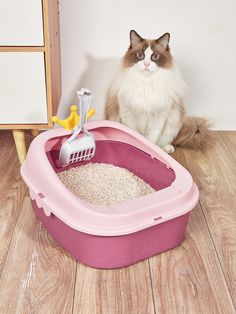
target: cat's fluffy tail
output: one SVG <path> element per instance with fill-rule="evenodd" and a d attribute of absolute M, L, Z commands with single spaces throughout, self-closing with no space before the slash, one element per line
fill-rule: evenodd
<path fill-rule="evenodd" d="M 199 150 L 203 150 L 206 148 L 210 146 L 214 143 L 213 135 L 209 128 L 210 128 L 210 125 L 207 119 L 198 117 L 189 117 L 185 116 L 183 120 L 183 125 L 174 141 L 173 145 L 177 146 L 194 149 Z"/>

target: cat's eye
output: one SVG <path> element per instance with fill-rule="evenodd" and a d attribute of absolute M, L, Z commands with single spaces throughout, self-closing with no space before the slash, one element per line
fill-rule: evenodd
<path fill-rule="evenodd" d="M 157 61 L 159 58 L 161 56 L 155 53 L 154 52 L 151 58 L 153 61 Z"/>
<path fill-rule="evenodd" d="M 143 52 L 139 52 L 136 54 L 138 59 L 142 60 L 144 57 L 144 56 Z"/>

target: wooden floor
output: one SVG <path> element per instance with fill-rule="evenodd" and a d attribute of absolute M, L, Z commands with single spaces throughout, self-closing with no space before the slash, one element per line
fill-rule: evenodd
<path fill-rule="evenodd" d="M 96 270 L 78 263 L 58 245 L 37 220 L 32 210 L 27 189 L 20 177 L 18 161 L 10 132 L 0 132 L 0 310 L 0 314 L 23 313 L 51 313 L 114 314 L 121 313 L 128 314 L 171 313 L 215 313 L 226 314 L 235 313 L 236 301 L 236 132 L 219 132 L 214 135 L 217 141 L 214 148 L 203 153 L 180 149 L 173 156 L 190 171 L 200 190 L 200 202 L 192 212 L 185 240 L 179 247 L 124 269 L 112 270 Z"/>

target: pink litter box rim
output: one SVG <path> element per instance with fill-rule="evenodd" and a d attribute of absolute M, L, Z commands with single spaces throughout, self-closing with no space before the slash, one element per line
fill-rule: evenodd
<path fill-rule="evenodd" d="M 116 236 L 128 234 L 156 225 L 183 215 L 192 210 L 197 204 L 199 197 L 199 192 L 189 172 L 174 159 L 160 148 L 149 141 L 144 137 L 121 124 L 111 121 L 104 120 L 102 121 L 93 121 L 86 124 L 87 129 L 95 133 L 95 140 L 110 140 L 129 144 L 149 154 L 151 158 L 156 158 L 174 170 L 175 174 L 175 179 L 170 186 L 143 197 L 113 206 L 103 206 L 90 204 L 85 202 L 69 191 L 59 179 L 57 175 L 49 161 L 46 153 L 51 150 L 54 144 L 53 139 L 58 142 L 58 138 L 62 138 L 66 139 L 70 133 L 62 128 L 53 129 L 42 133 L 35 138 L 31 144 L 25 161 L 21 167 L 21 173 L 22 177 L 29 188 L 31 199 L 36 201 L 37 206 L 43 210 L 46 216 L 53 214 L 73 229 L 89 234 L 104 236 Z"/>

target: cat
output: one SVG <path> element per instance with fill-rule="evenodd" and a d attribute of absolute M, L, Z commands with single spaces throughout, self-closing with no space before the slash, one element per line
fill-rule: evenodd
<path fill-rule="evenodd" d="M 136 31 L 130 30 L 130 45 L 123 58 L 120 69 L 111 83 L 107 92 L 105 104 L 105 119 L 107 119 L 119 122 L 140 133 L 159 146 L 168 153 L 173 153 L 175 149 L 174 146 L 181 146 L 198 149 L 205 148 L 210 137 L 210 133 L 208 123 L 206 119 L 189 117 L 185 116 L 185 108 L 183 102 L 186 90 L 186 85 L 181 75 L 181 73 L 170 51 L 169 43 L 170 39 L 170 34 L 166 33 L 157 39 L 151 40 L 142 38 Z"/>

